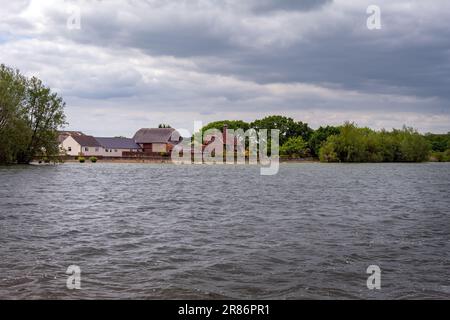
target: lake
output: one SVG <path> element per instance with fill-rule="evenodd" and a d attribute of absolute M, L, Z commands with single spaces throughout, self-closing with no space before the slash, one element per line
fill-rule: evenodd
<path fill-rule="evenodd" d="M 261 176 L 257 166 L 125 164 L 84 163 L 49 166 L 22 166 L 0 167 L 0 299 L 89 299 L 93 298 L 176 299 L 315 299 L 450 298 L 450 164 L 440 163 L 410 164 L 282 164 L 276 176 Z M 69 275 L 65 272 L 71 264 L 81 268 L 81 290 L 70 290 L 65 286 Z M 371 264 L 381 268 L 381 290 L 369 290 L 366 284 L 369 275 L 365 272 Z"/>

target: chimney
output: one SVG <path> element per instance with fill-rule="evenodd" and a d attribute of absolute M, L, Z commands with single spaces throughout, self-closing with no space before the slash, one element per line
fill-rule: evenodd
<path fill-rule="evenodd" d="M 222 130 L 223 138 L 223 144 L 226 144 L 227 142 L 227 138 L 226 140 L 227 136 L 228 124 L 225 123 L 223 126 L 223 132 Z"/>

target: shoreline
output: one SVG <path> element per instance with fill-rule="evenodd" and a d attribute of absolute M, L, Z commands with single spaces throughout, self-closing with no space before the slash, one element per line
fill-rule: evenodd
<path fill-rule="evenodd" d="M 154 164 L 165 164 L 172 165 L 183 164 L 181 163 L 176 163 L 169 159 L 102 159 L 98 159 L 96 163 L 93 163 L 87 160 L 85 163 L 81 163 L 77 160 L 69 159 L 71 160 L 64 160 L 63 162 L 49 163 L 40 163 L 37 161 L 32 162 L 28 165 L 43 165 L 66 164 L 74 164 L 78 163 L 87 165 L 88 164 Z M 450 162 L 440 161 L 409 162 L 322 162 L 319 160 L 301 160 L 297 159 L 287 160 L 284 159 L 279 161 L 280 164 L 415 164 L 438 163 L 450 163 Z M 228 163 L 222 163 L 213 163 L 216 165 L 231 165 Z M 248 165 L 248 163 L 235 163 L 232 165 Z M 193 164 L 199 165 L 196 163 L 185 163 L 186 165 Z M 13 166 L 19 164 L 11 164 L 5 166 Z M 259 163 L 256 165 L 260 165 Z"/>

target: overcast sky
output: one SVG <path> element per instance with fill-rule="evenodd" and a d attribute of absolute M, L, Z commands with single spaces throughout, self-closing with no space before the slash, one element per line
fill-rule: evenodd
<path fill-rule="evenodd" d="M 327 124 L 340 124 L 347 120 L 366 126 L 388 129 L 406 124 L 422 131 L 450 132 L 450 1 L 390 0 L 353 1 L 345 0 L 136 0 L 62 0 L 58 1 L 0 0 L 0 62 L 19 69 L 28 76 L 36 75 L 63 97 L 67 104 L 68 128 L 99 136 L 118 135 L 132 136 L 137 129 L 167 123 L 175 127 L 192 129 L 194 120 L 208 121 L 227 119 L 253 120 L 271 114 L 282 114 L 308 123 L 314 128 Z M 373 3 L 381 8 L 381 30 L 368 30 L 366 8 Z M 80 29 L 76 29 L 77 15 L 80 11 Z"/>

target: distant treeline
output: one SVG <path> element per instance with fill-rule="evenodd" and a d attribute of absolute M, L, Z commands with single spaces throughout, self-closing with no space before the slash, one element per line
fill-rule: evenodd
<path fill-rule="evenodd" d="M 64 108 L 64 103 L 61 98 L 47 87 L 37 78 L 26 78 L 16 70 L 0 65 L 0 164 L 19 163 L 29 163 L 36 155 L 44 158 L 60 154 L 57 139 L 57 130 L 65 123 Z"/>
<path fill-rule="evenodd" d="M 418 162 L 430 160 L 439 161 L 450 161 L 450 134 L 420 134 L 411 128 L 388 131 L 375 131 L 369 128 L 361 128 L 353 123 L 346 123 L 341 126 L 326 126 L 314 130 L 305 123 L 278 114 L 251 122 L 225 120 L 211 123 L 204 127 L 203 131 L 214 128 L 221 130 L 226 123 L 229 129 L 278 129 L 280 133 L 280 156 L 291 158 L 317 158 L 324 162 Z M 17 163 L 28 163 L 35 157 L 46 159 L 59 155 L 57 132 L 65 123 L 64 103 L 61 97 L 54 93 L 37 78 L 26 78 L 16 70 L 0 65 L 0 164 Z M 164 124 L 159 127 L 171 127 Z"/>
<path fill-rule="evenodd" d="M 242 121 L 225 120 L 210 123 L 201 130 L 204 131 L 215 128 L 221 130 L 226 123 L 229 129 L 280 129 L 280 153 L 282 157 L 293 158 L 317 158 L 324 162 L 421 162 L 430 160 L 439 161 L 450 161 L 450 133 L 444 134 L 427 134 L 423 135 L 411 128 L 394 129 L 390 131 L 383 130 L 377 131 L 366 127 L 362 128 L 353 123 L 348 122 L 340 126 L 326 126 L 314 130 L 304 123 L 285 116 L 273 115 L 249 123 Z"/>

